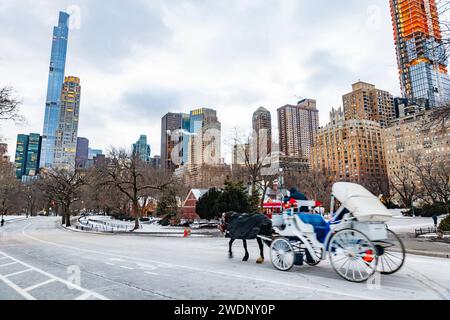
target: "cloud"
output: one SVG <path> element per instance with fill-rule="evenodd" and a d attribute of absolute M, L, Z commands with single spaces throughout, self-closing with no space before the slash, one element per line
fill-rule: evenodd
<path fill-rule="evenodd" d="M 0 85 L 11 84 L 24 99 L 23 110 L 29 121 L 28 127 L 16 127 L 12 124 L 2 124 L 1 133 L 8 138 L 12 154 L 17 133 L 42 132 L 52 29 L 57 22 L 58 12 L 74 5 L 80 8 L 80 29 L 70 30 L 66 73 L 81 77 L 82 91 L 79 134 L 88 138 L 93 146 L 106 149 L 111 145 L 129 146 L 142 134 L 147 134 L 154 154 L 159 153 L 160 137 L 160 119 L 166 112 L 186 112 L 198 107 L 215 108 L 222 123 L 223 139 L 235 127 L 250 128 L 252 114 L 259 106 L 266 106 L 272 113 L 274 132 L 277 126 L 276 109 L 288 103 L 296 103 L 299 96 L 317 99 L 322 124 L 326 123 L 330 109 L 342 103 L 342 95 L 349 91 L 351 84 L 359 79 L 370 82 L 395 94 L 399 94 L 399 86 L 388 4 L 384 1 L 362 0 L 226 0 L 150 0 L 121 1 L 81 0 L 24 0 L 18 1 L 0 0 L 0 44 Z M 375 5 L 378 10 L 369 10 Z"/>

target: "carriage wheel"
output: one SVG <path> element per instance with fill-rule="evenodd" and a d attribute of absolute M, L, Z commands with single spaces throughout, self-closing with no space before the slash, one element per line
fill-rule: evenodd
<path fill-rule="evenodd" d="M 319 259 L 315 262 L 312 261 L 314 260 L 311 256 L 308 250 L 306 250 L 306 263 L 310 266 L 316 266 L 320 263 L 322 259 L 323 249 L 321 248 L 313 248 L 315 256 L 314 257 L 315 259 Z"/>
<path fill-rule="evenodd" d="M 338 232 L 331 238 L 329 246 L 329 256 L 332 267 L 342 278 L 352 282 L 366 282 L 377 270 L 378 257 L 376 248 L 369 238 L 362 233 L 353 229 L 345 229 Z"/>
<path fill-rule="evenodd" d="M 283 238 L 278 238 L 273 241 L 271 245 L 271 259 L 273 266 L 277 269 L 281 271 L 287 271 L 291 270 L 294 265 L 295 257 L 295 253 L 293 248 L 291 244 L 287 239 Z"/>
<path fill-rule="evenodd" d="M 400 270 L 404 264 L 406 256 L 405 248 L 403 243 L 396 233 L 388 229 L 388 239 L 386 240 L 376 242 L 376 246 L 379 257 L 379 261 L 377 271 L 381 272 L 381 273 L 386 275 L 393 274 Z"/>

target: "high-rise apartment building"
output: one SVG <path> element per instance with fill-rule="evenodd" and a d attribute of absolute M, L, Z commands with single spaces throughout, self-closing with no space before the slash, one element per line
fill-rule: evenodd
<path fill-rule="evenodd" d="M 221 124 L 218 120 L 217 113 L 215 110 L 206 108 L 200 108 L 190 112 L 190 122 L 189 131 L 190 133 L 188 143 L 187 157 L 188 161 L 185 163 L 191 166 L 213 165 L 217 165 L 221 163 Z"/>
<path fill-rule="evenodd" d="M 345 117 L 348 120 L 354 119 L 361 120 L 368 120 L 378 122 L 383 128 L 387 126 L 391 120 L 395 118 L 394 98 L 389 92 L 377 89 L 374 85 L 360 81 L 352 85 L 352 92 L 349 93 L 343 96 L 343 102 Z"/>
<path fill-rule="evenodd" d="M 60 12 L 58 25 L 54 27 L 53 33 L 51 54 L 46 102 L 41 155 L 40 159 L 41 163 L 40 166 L 45 168 L 52 167 L 54 162 L 56 135 L 60 118 L 60 108 L 59 104 L 64 80 L 69 28 L 68 27 L 69 17 L 68 13 Z"/>
<path fill-rule="evenodd" d="M 87 162 L 89 158 L 89 140 L 86 138 L 82 137 L 78 137 L 77 139 L 76 156 L 76 168 L 84 168 L 87 166 Z"/>
<path fill-rule="evenodd" d="M 15 156 L 16 176 L 17 179 L 21 179 L 25 174 L 27 155 L 28 145 L 29 135 L 19 134 L 17 137 L 16 152 Z"/>
<path fill-rule="evenodd" d="M 387 170 L 389 178 L 392 183 L 401 183 L 406 170 L 410 177 L 417 177 L 416 181 L 421 181 L 415 174 L 411 166 L 419 157 L 424 161 L 430 161 L 433 159 L 449 159 L 450 151 L 450 120 L 446 119 L 444 125 L 429 125 L 433 121 L 432 116 L 434 109 L 405 116 L 393 122 L 392 125 L 384 130 L 384 139 L 386 154 Z"/>
<path fill-rule="evenodd" d="M 74 170 L 76 163 L 76 155 L 78 132 L 80 106 L 81 92 L 80 79 L 76 77 L 70 76 L 65 78 L 60 100 L 60 107 L 58 127 L 56 133 L 55 151 L 53 168 L 62 168 L 68 170 Z"/>
<path fill-rule="evenodd" d="M 264 157 L 272 152 L 272 131 L 271 114 L 268 110 L 261 106 L 259 109 L 255 111 L 253 115 L 252 124 L 253 130 L 256 135 L 257 150 L 257 154 L 259 158 Z"/>
<path fill-rule="evenodd" d="M 319 170 L 336 181 L 343 181 L 359 183 L 368 186 L 385 184 L 387 180 L 385 157 L 383 149 L 382 130 L 381 126 L 377 122 L 366 120 L 360 120 L 356 119 L 344 120 L 344 114 L 342 109 L 334 110 L 330 115 L 331 121 L 326 127 L 319 129 L 313 150 L 312 161 L 312 166 L 315 170 Z"/>
<path fill-rule="evenodd" d="M 161 125 L 161 164 L 164 169 L 173 171 L 180 165 L 182 165 L 183 154 L 182 150 L 183 142 L 183 134 L 182 132 L 183 128 L 189 128 L 189 116 L 181 113 L 168 113 L 162 118 Z M 173 159 L 173 151 L 176 146 L 178 146 L 178 150 L 177 155 L 178 159 Z"/>
<path fill-rule="evenodd" d="M 151 147 L 147 142 L 147 136 L 145 135 L 141 135 L 139 139 L 132 147 L 132 151 L 133 155 L 138 157 L 144 162 L 148 164 L 152 163 L 151 162 Z"/>
<path fill-rule="evenodd" d="M 311 99 L 304 99 L 296 105 L 287 105 L 278 109 L 279 137 L 281 153 L 288 157 L 309 158 L 311 154 L 311 150 L 314 143 L 319 125 L 319 112 L 316 107 L 316 101 Z"/>
<path fill-rule="evenodd" d="M 103 150 L 99 149 L 88 148 L 88 158 L 89 160 L 93 160 L 95 156 L 103 155 Z"/>
<path fill-rule="evenodd" d="M 430 100 L 430 107 L 437 107 L 450 100 L 450 81 L 447 69 L 447 60 L 440 27 L 438 10 L 435 0 L 390 0 L 390 4 L 394 33 L 401 86 L 404 98 L 413 99 L 424 98 Z"/>
<path fill-rule="evenodd" d="M 42 135 L 35 133 L 30 133 L 28 141 L 28 146 L 26 158 L 26 162 L 25 175 L 32 177 L 36 176 L 39 172 L 40 160 L 41 149 L 42 143 Z"/>

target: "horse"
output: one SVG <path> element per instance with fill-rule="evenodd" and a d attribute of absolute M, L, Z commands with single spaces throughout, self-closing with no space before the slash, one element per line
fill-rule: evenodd
<path fill-rule="evenodd" d="M 240 238 L 243 242 L 243 246 L 245 251 L 245 255 L 242 261 L 247 262 L 249 259 L 249 253 L 247 247 L 247 240 L 252 240 L 256 238 L 260 252 L 260 256 L 255 263 L 263 264 L 265 259 L 264 254 L 264 245 L 263 240 L 258 235 L 267 236 L 272 236 L 272 227 L 271 220 L 262 214 L 255 214 L 251 215 L 247 214 L 241 214 L 233 212 L 223 213 L 220 226 L 221 231 L 225 233 L 226 237 L 230 237 L 229 246 L 229 258 L 233 258 L 233 254 L 232 247 L 234 242 Z"/>

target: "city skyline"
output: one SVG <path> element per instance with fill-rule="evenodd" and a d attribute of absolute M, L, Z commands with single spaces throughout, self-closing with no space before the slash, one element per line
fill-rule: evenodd
<path fill-rule="evenodd" d="M 222 56 L 218 51 L 217 39 L 238 37 L 236 27 L 228 33 L 222 29 L 230 23 L 221 19 L 217 24 L 211 18 L 204 22 L 218 27 L 217 35 L 201 34 L 193 20 L 199 8 L 191 4 L 185 14 L 189 18 L 181 25 L 174 22 L 174 16 L 182 14 L 180 6 L 174 5 L 174 13 L 167 12 L 168 6 L 158 3 L 151 7 L 142 2 L 143 15 L 161 23 L 167 30 L 168 47 L 159 43 L 163 48 L 149 47 L 148 39 L 143 39 L 141 48 L 114 58 L 116 51 L 104 57 L 100 55 L 102 51 L 97 44 L 91 43 L 99 52 L 83 48 L 92 37 L 86 35 L 97 26 L 93 18 L 117 13 L 121 6 L 113 2 L 107 12 L 99 12 L 96 4 L 88 5 L 85 1 L 74 2 L 80 9 L 80 29 L 74 28 L 71 32 L 67 73 L 77 73 L 85 84 L 83 103 L 85 107 L 80 119 L 80 135 L 88 138 L 101 148 L 108 149 L 110 145 L 128 146 L 134 140 L 136 135 L 147 134 L 150 145 L 155 146 L 154 154 L 160 154 L 160 120 L 166 111 L 179 112 L 201 105 L 216 109 L 223 125 L 223 140 L 234 127 L 251 128 L 247 121 L 258 106 L 265 106 L 274 116 L 277 108 L 287 103 L 295 104 L 299 95 L 313 97 L 317 102 L 322 126 L 331 108 L 342 106 L 341 95 L 348 90 L 348 85 L 360 79 L 382 87 L 396 96 L 400 96 L 400 86 L 397 74 L 397 68 L 389 5 L 383 2 L 374 7 L 370 1 L 348 2 L 344 5 L 330 4 L 338 12 L 345 10 L 354 18 L 353 25 L 363 28 L 363 33 L 339 18 L 334 20 L 336 27 L 333 32 L 323 33 L 327 26 L 326 13 L 319 12 L 319 4 L 287 2 L 274 10 L 288 18 L 283 25 L 289 27 L 282 39 L 274 39 L 275 27 L 268 27 L 259 32 L 256 21 L 250 20 L 245 37 L 257 36 L 254 44 L 267 46 L 255 61 L 250 61 L 259 53 L 239 41 L 236 47 L 230 46 Z M 30 19 L 29 24 L 35 23 L 40 36 L 34 36 L 33 43 L 39 50 L 31 54 L 34 60 L 31 70 L 36 73 L 38 79 L 46 75 L 41 66 L 48 63 L 48 36 L 55 20 L 57 10 L 64 10 L 68 3 L 61 1 L 56 4 L 44 6 L 43 11 Z M 37 105 L 45 92 L 31 91 L 36 93 L 30 103 L 30 91 L 20 89 L 28 86 L 21 71 L 11 79 L 11 84 L 24 99 L 23 110 L 32 115 L 27 126 L 18 128 L 8 124 L 0 133 L 7 138 L 10 153 L 14 153 L 14 139 L 18 132 L 40 132 L 39 123 L 34 124 L 35 118 L 43 119 L 43 108 Z M 271 5 L 248 1 L 240 4 L 233 2 L 226 9 L 229 14 L 238 13 L 238 27 L 245 29 L 247 13 L 256 9 L 256 20 L 273 15 L 267 11 Z M 185 57 L 197 67 L 202 67 L 198 77 L 192 77 L 186 84 L 175 81 L 171 88 L 166 84 L 173 73 L 170 63 L 181 57 Z M 179 53 L 180 57 L 175 56 L 173 50 L 185 26 L 191 26 L 186 33 L 197 36 L 197 40 L 187 37 L 191 47 L 198 40 L 199 51 Z M 154 66 L 157 62 L 166 68 L 144 72 L 130 85 L 120 88 L 121 84 L 137 74 L 136 65 L 126 61 L 135 56 L 143 66 Z M 323 18 L 321 27 L 309 19 L 303 26 L 294 21 L 295 16 L 306 12 L 316 12 Z M 106 47 L 126 40 L 122 34 L 110 33 L 105 41 Z M 220 85 L 214 88 L 205 79 L 206 74 L 213 77 L 221 77 Z M 25 38 L 16 37 L 6 55 L 11 55 L 15 45 L 24 45 Z M 259 66 L 261 79 L 249 81 L 247 73 L 256 71 Z M 0 16 L 7 10 L 18 9 L 21 5 L 9 4 L 0 8 Z M 213 53 L 213 62 L 206 60 L 201 64 L 198 60 L 207 53 Z M 102 57 L 113 65 L 109 67 L 104 63 L 89 70 Z M 296 46 L 302 46 L 301 41 L 308 42 L 308 48 L 301 52 L 295 51 Z M 220 14 L 221 5 L 214 2 L 212 16 Z M 119 88 L 113 104 L 106 95 Z M 375 65 L 374 69 L 363 67 L 369 59 Z M 245 66 L 241 74 L 235 74 L 240 64 Z M 7 71 L 7 66 L 0 62 L 0 71 Z M 176 63 L 174 70 L 181 71 L 183 67 Z M 155 62 L 143 57 L 148 52 Z M 229 66 L 231 70 L 222 74 L 224 66 Z M 235 63 L 229 59 L 241 54 Z M 129 120 L 117 125 L 119 120 L 123 121 L 125 115 Z M 189 69 L 188 75 L 194 76 L 194 69 Z M 237 119 L 234 115 L 236 111 L 243 115 Z M 93 33 L 104 35 L 101 28 Z M 278 132 L 277 124 L 275 120 L 273 131 Z M 231 150 L 223 154 L 228 160 Z M 270 66 L 264 64 L 269 60 L 274 61 Z M 240 81 L 247 82 L 247 86 L 240 86 Z M 124 67 L 129 67 L 130 72 L 124 73 Z M 352 57 L 345 62 L 343 56 Z M 109 106 L 106 110 L 98 105 Z M 386 50 L 377 50 L 382 45 Z M 377 18 L 370 23 L 371 16 Z M 123 75 L 123 79 L 119 79 L 117 74 Z M 92 116 L 95 111 L 99 119 Z M 39 89 L 46 84 L 39 83 Z M 301 74 L 308 75 L 304 80 Z M 137 79 L 142 83 L 136 86 Z M 104 84 L 100 85 L 102 76 Z"/>

